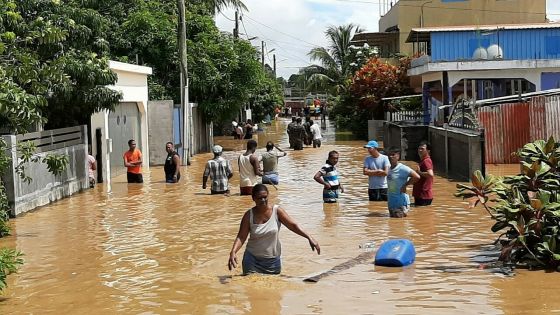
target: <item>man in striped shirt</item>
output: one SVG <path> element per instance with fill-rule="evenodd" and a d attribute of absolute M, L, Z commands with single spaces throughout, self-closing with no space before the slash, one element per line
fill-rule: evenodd
<path fill-rule="evenodd" d="M 343 185 L 340 183 L 339 179 L 338 172 L 335 166 L 338 162 L 339 156 L 338 152 L 333 150 L 329 152 L 328 159 L 323 167 L 315 174 L 314 179 L 316 181 L 324 186 L 323 193 L 323 198 L 325 203 L 336 203 L 338 198 L 338 190 L 343 193 L 344 191 Z"/>
<path fill-rule="evenodd" d="M 212 181 L 211 190 L 211 194 L 222 194 L 229 195 L 229 189 L 228 184 L 229 180 L 233 175 L 232 168 L 230 162 L 222 157 L 223 148 L 216 144 L 213 148 L 214 158 L 208 161 L 203 175 L 203 181 L 202 188 L 206 190 L 208 177 L 211 177 Z"/>

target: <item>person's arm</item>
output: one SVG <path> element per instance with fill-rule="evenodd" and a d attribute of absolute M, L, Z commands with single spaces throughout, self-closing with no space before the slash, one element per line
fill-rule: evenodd
<path fill-rule="evenodd" d="M 280 152 L 284 154 L 281 156 L 286 156 L 287 154 L 286 152 L 281 149 L 278 145 L 275 145 L 275 148 Z"/>
<path fill-rule="evenodd" d="M 227 169 L 227 177 L 229 180 L 232 176 L 233 178 L 233 170 L 230 162 L 229 161 L 228 159 L 226 163 Z"/>
<path fill-rule="evenodd" d="M 238 267 L 237 253 L 241 248 L 246 240 L 249 234 L 250 230 L 250 224 L 249 220 L 250 216 L 250 211 L 247 211 L 244 215 L 241 221 L 239 230 L 236 238 L 234 241 L 232 248 L 230 252 L 228 263 L 228 269 L 231 270 Z"/>
<path fill-rule="evenodd" d="M 383 177 L 387 176 L 389 170 L 389 166 L 387 164 L 384 169 L 369 169 L 365 161 L 364 160 L 364 165 L 363 174 L 368 176 L 372 176 Z"/>
<path fill-rule="evenodd" d="M 285 210 L 280 207 L 278 207 L 277 211 L 280 222 L 293 232 L 307 239 L 312 250 L 317 252 L 317 254 L 320 254 L 320 247 L 317 241 L 312 237 L 300 228 L 298 224 L 289 216 Z"/>
<path fill-rule="evenodd" d="M 134 166 L 142 166 L 142 155 L 141 152 L 138 156 L 138 160 L 130 163 Z"/>
<path fill-rule="evenodd" d="M 315 174 L 314 179 L 315 181 L 323 185 L 325 189 L 330 189 L 331 187 L 329 183 L 325 181 L 324 181 L 322 172 L 320 171 L 319 171 Z"/>
<path fill-rule="evenodd" d="M 388 172 L 388 166 L 386 169 L 380 170 L 379 169 L 375 170 L 364 167 L 364 169 L 363 174 L 369 176 L 375 176 L 382 177 L 387 176 Z"/>
<path fill-rule="evenodd" d="M 423 172 L 420 170 L 420 166 L 418 164 L 417 169 L 417 171 L 416 171 L 421 177 L 426 178 L 430 178 L 434 177 L 433 167 L 432 163 L 429 162 L 429 159 L 427 163 L 426 162 L 427 171 Z"/>
<path fill-rule="evenodd" d="M 417 172 L 421 177 L 425 178 L 429 178 L 434 177 L 434 174 L 432 169 L 430 169 L 424 172 L 418 170 Z"/>
<path fill-rule="evenodd" d="M 206 189 L 207 185 L 207 181 L 210 173 L 209 165 L 207 162 L 203 175 L 202 189 Z"/>
<path fill-rule="evenodd" d="M 127 167 L 131 167 L 135 166 L 133 164 L 128 162 L 125 156 L 123 156 L 124 166 Z"/>
<path fill-rule="evenodd" d="M 250 158 L 250 161 L 253 166 L 255 174 L 259 176 L 263 176 L 263 174 L 260 168 L 260 165 L 259 160 L 253 153 Z"/>
<path fill-rule="evenodd" d="M 175 181 L 177 181 L 178 173 L 179 173 L 181 164 L 180 159 L 178 154 L 175 154 L 173 157 L 173 161 L 176 167 L 175 170 L 174 177 Z"/>
<path fill-rule="evenodd" d="M 420 180 L 420 176 L 418 173 L 411 169 L 409 174 L 409 178 L 407 182 L 401 187 L 401 193 L 406 193 L 406 188 L 408 185 L 412 185 L 419 180 Z"/>

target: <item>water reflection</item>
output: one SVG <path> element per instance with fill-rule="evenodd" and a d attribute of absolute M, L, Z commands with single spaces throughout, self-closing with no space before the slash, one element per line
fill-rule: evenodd
<path fill-rule="evenodd" d="M 323 253 L 319 256 L 313 253 L 304 239 L 282 228 L 283 260 L 283 277 L 240 277 L 240 269 L 231 273 L 226 269 L 227 258 L 242 215 L 252 204 L 251 197 L 239 195 L 239 175 L 235 160 L 245 146 L 245 141 L 222 137 L 216 140 L 225 148 L 224 157 L 233 162 L 232 196 L 211 196 L 208 190 L 201 190 L 202 171 L 211 154 L 194 156 L 191 166 L 183 168 L 181 181 L 176 184 L 164 184 L 162 168 L 155 167 L 146 175 L 144 185 L 127 185 L 125 176 L 113 179 L 111 194 L 107 194 L 101 185 L 71 198 L 63 200 L 12 221 L 13 236 L 0 240 L 0 246 L 15 247 L 24 252 L 26 262 L 19 274 L 11 276 L 0 307 L 0 314 L 111 314 L 168 313 L 191 314 L 450 314 L 534 314 L 558 312 L 560 305 L 549 292 L 555 292 L 559 276 L 555 273 L 518 271 L 516 277 L 507 277 L 494 270 L 479 267 L 495 260 L 497 251 L 491 244 L 495 237 L 489 230 L 492 223 L 482 209 L 466 209 L 467 203 L 452 197 L 455 184 L 438 177 L 434 183 L 435 198 L 433 206 L 413 209 L 405 220 L 389 219 L 386 204 L 367 201 L 367 178 L 363 175 L 361 166 L 366 155 L 362 142 L 337 136 L 331 128 L 324 133 L 327 140 L 322 148 L 288 152 L 288 156 L 279 160 L 280 180 L 279 190 L 270 189 L 270 201 L 279 204 L 320 242 Z M 391 269 L 374 266 L 372 259 L 326 277 L 314 284 L 303 283 L 303 279 L 323 272 L 353 259 L 362 253 L 361 244 L 371 240 L 378 246 L 388 238 L 410 238 L 416 246 L 417 260 L 412 267 Z M 322 204 L 322 187 L 311 179 L 333 148 L 340 152 L 339 171 L 346 190 L 337 204 Z M 287 150 L 286 121 L 280 121 L 258 135 L 259 152 L 263 152 L 266 141 L 272 140 Z M 508 174 L 517 171 L 517 166 L 488 166 L 490 173 Z"/>

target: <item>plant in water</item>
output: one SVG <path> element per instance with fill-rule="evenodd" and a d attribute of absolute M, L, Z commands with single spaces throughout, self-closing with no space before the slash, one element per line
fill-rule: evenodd
<path fill-rule="evenodd" d="M 16 272 L 19 266 L 23 264 L 22 253 L 13 249 L 2 248 L 4 249 L 0 249 L 0 292 L 7 286 L 6 281 L 7 276 L 12 273 Z"/>
<path fill-rule="evenodd" d="M 527 144 L 515 154 L 522 160 L 520 174 L 514 176 L 496 177 L 489 175 L 485 177 L 477 170 L 471 178 L 471 186 L 458 184 L 455 196 L 470 200 L 473 207 L 479 204 L 483 206 L 495 222 L 491 229 L 494 233 L 501 232 L 496 242 L 501 244 L 501 251 L 500 260 L 529 267 L 560 268 L 560 144 L 551 137 L 548 141 L 540 140 Z"/>

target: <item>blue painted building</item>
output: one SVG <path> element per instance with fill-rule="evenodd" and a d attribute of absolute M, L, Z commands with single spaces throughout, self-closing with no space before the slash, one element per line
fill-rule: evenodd
<path fill-rule="evenodd" d="M 465 26 L 424 28 L 412 29 L 407 40 L 422 49 L 420 58 L 413 59 L 409 75 L 415 77 L 421 77 L 425 99 L 436 99 L 445 104 L 452 104 L 462 98 L 477 100 L 544 90 L 560 87 L 560 24 L 552 23 L 540 24 Z"/>

